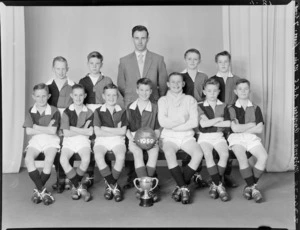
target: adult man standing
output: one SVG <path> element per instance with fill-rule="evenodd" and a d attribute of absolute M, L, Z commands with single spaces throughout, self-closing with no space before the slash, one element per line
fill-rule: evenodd
<path fill-rule="evenodd" d="M 136 84 L 137 80 L 144 77 L 149 78 L 152 82 L 152 93 L 150 99 L 152 102 L 157 103 L 158 99 L 166 94 L 167 88 L 167 84 L 166 84 L 168 76 L 165 65 L 163 56 L 157 54 L 147 50 L 147 44 L 149 40 L 149 34 L 146 26 L 138 25 L 132 28 L 132 38 L 135 50 L 134 52 L 120 59 L 118 74 L 117 84 L 120 92 L 124 98 L 124 103 L 126 108 L 131 102 L 136 100 L 138 96 L 136 92 Z M 133 187 L 133 180 L 136 176 L 134 168 L 134 162 L 130 161 L 125 161 L 125 166 L 129 169 L 128 176 L 127 184 L 123 188 L 129 188 Z"/>
<path fill-rule="evenodd" d="M 166 84 L 168 75 L 167 74 L 166 67 L 163 56 L 157 54 L 147 50 L 147 44 L 149 40 L 149 34 L 147 29 L 145 26 L 137 25 L 132 30 L 132 38 L 135 48 L 134 52 L 120 59 L 117 83 L 120 92 L 124 98 L 125 107 L 132 102 L 137 99 L 136 87 L 136 83 L 138 79 L 145 77 L 150 79 L 153 83 L 152 90 L 152 94 L 150 98 L 152 102 L 156 103 L 160 96 L 164 96 L 167 90 L 167 86 Z"/>

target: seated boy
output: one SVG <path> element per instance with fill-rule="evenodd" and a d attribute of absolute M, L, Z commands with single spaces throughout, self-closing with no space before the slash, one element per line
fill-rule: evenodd
<path fill-rule="evenodd" d="M 42 200 L 45 205 L 53 204 L 54 198 L 46 189 L 45 185 L 49 178 L 51 173 L 51 169 L 57 152 L 60 147 L 60 139 L 56 134 L 60 119 L 60 114 L 57 108 L 48 104 L 47 101 L 50 96 L 48 86 L 42 83 L 34 86 L 32 96 L 35 102 L 34 106 L 31 107 L 26 115 L 26 119 L 23 126 L 26 130 L 26 134 L 32 136 L 26 149 L 25 163 L 30 177 L 33 181 L 36 187 L 32 199 L 33 203 L 40 203 Z M 44 167 L 41 175 L 35 166 L 34 160 L 42 151 L 45 156 Z"/>
<path fill-rule="evenodd" d="M 224 174 L 227 162 L 229 155 L 227 142 L 224 137 L 223 130 L 224 132 L 224 127 L 230 127 L 230 122 L 228 110 L 226 104 L 217 99 L 217 97 L 220 91 L 219 88 L 219 82 L 211 78 L 206 80 L 204 84 L 204 90 L 203 92 L 206 96 L 206 101 L 199 103 L 199 111 L 200 125 L 199 127 L 200 133 L 198 141 L 204 153 L 204 156 L 206 161 L 206 165 L 208 172 L 212 179 L 212 182 L 210 186 L 209 194 L 212 198 L 216 199 L 220 196 L 221 200 L 226 201 L 230 199 L 222 183 L 222 178 Z M 213 149 L 215 149 L 219 156 L 219 160 L 217 166 L 215 163 L 213 153 Z"/>
<path fill-rule="evenodd" d="M 215 62 L 218 70 L 217 74 L 211 77 L 212 78 L 218 81 L 220 85 L 220 92 L 218 96 L 218 99 L 222 102 L 227 103 L 225 104 L 230 105 L 234 104 L 237 98 L 236 94 L 234 92 L 235 87 L 237 80 L 241 78 L 237 76 L 231 72 L 231 54 L 227 51 L 223 51 L 221 52 L 216 54 L 215 57 Z M 238 186 L 237 184 L 230 175 L 231 175 L 232 167 L 232 158 L 230 155 L 229 157 L 224 175 L 224 185 L 227 187 L 231 187 L 233 188 Z"/>
<path fill-rule="evenodd" d="M 78 200 L 82 194 L 85 201 L 89 201 L 91 199 L 91 195 L 87 190 L 86 186 L 81 183 L 81 181 L 88 167 L 90 160 L 91 149 L 89 137 L 93 134 L 92 119 L 93 121 L 93 112 L 84 105 L 83 102 L 86 95 L 85 91 L 83 86 L 79 84 L 75 84 L 72 88 L 71 96 L 73 100 L 73 104 L 64 110 L 61 121 L 61 129 L 63 130 L 64 136 L 60 158 L 60 162 L 67 176 L 72 183 L 72 188 L 71 192 L 73 200 Z M 79 166 L 76 170 L 70 165 L 69 160 L 73 155 L 74 153 L 78 153 L 81 158 L 81 162 Z"/>
<path fill-rule="evenodd" d="M 263 117 L 259 106 L 255 105 L 249 100 L 250 86 L 250 82 L 245 79 L 239 79 L 236 83 L 236 87 L 234 91 L 238 98 L 234 105 L 229 108 L 231 123 L 231 128 L 233 132 L 228 138 L 229 146 L 233 151 L 238 161 L 241 174 L 247 185 L 244 189 L 243 195 L 248 200 L 252 198 L 257 202 L 262 201 L 262 196 L 257 187 L 257 183 L 265 169 L 268 155 L 261 142 L 261 139 L 255 133 L 262 133 L 264 125 Z M 257 160 L 253 168 L 250 167 L 246 153 L 246 151 L 250 152 Z"/>
<path fill-rule="evenodd" d="M 177 186 L 172 194 L 172 198 L 176 201 L 180 201 L 180 199 L 184 205 L 190 203 L 190 191 L 188 187 L 191 179 L 199 165 L 203 157 L 203 153 L 200 147 L 196 142 L 194 136 L 194 130 L 192 130 L 198 126 L 198 120 L 197 101 L 192 96 L 183 94 L 182 92 L 184 85 L 183 77 L 181 73 L 174 72 L 169 75 L 167 85 L 169 89 L 166 95 L 160 98 L 158 102 L 158 119 L 160 124 L 163 129 L 161 135 L 161 145 L 165 155 L 170 172 L 177 184 Z M 178 164 L 176 152 L 181 149 L 191 156 L 191 160 L 187 166 L 183 170 L 183 174 Z"/>
<path fill-rule="evenodd" d="M 133 153 L 134 159 L 134 165 L 136 173 L 138 178 L 145 177 L 153 177 L 155 173 L 159 149 L 157 142 L 152 149 L 147 150 L 148 156 L 148 160 L 146 166 L 145 165 L 143 155 L 143 151 L 134 141 L 134 136 L 136 131 L 142 127 L 148 127 L 154 130 L 157 138 L 158 139 L 160 135 L 160 127 L 157 118 L 158 108 L 156 104 L 152 103 L 149 99 L 152 92 L 152 83 L 150 79 L 146 78 L 142 78 L 137 81 L 137 87 L 136 91 L 138 95 L 138 99 L 128 105 L 127 110 L 128 129 L 126 135 L 129 141 L 129 150 Z M 156 189 L 148 193 L 152 196 L 154 202 L 158 201 L 157 189 Z M 140 198 L 140 192 L 141 191 L 137 190 L 136 195 L 137 198 Z"/>
<path fill-rule="evenodd" d="M 103 97 L 105 104 L 96 109 L 94 113 L 94 121 L 93 125 L 96 136 L 94 147 L 94 153 L 97 164 L 101 175 L 105 178 L 106 186 L 104 197 L 108 200 L 110 200 L 114 197 L 115 201 L 120 202 L 123 198 L 121 188 L 117 182 L 123 167 L 125 159 L 126 148 L 125 143 L 126 128 L 127 126 L 126 111 L 120 107 L 117 103 L 118 93 L 118 87 L 111 83 L 105 86 L 103 90 Z M 107 151 L 112 151 L 114 154 L 116 159 L 112 171 L 106 163 L 105 158 Z"/>

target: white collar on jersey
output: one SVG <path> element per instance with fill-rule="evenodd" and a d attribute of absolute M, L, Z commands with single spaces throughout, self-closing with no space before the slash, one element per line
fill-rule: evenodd
<path fill-rule="evenodd" d="M 150 99 L 147 105 L 144 110 L 150 112 L 152 112 L 152 105 Z M 138 100 L 140 99 L 138 99 L 132 103 L 129 108 L 132 110 L 135 110 L 137 106 Z"/>
<path fill-rule="evenodd" d="M 68 85 L 73 86 L 75 84 L 74 81 L 73 81 L 67 77 L 67 83 Z M 45 84 L 48 85 L 52 84 L 52 82 L 56 79 L 52 78 Z"/>
<path fill-rule="evenodd" d="M 233 75 L 231 71 L 229 71 L 228 74 L 227 78 L 228 77 L 233 77 Z M 221 77 L 222 77 L 222 75 L 220 71 L 218 71 L 218 74 L 217 72 L 216 76 Z"/>
<path fill-rule="evenodd" d="M 71 111 L 74 111 L 75 109 L 74 103 L 70 105 L 69 108 Z M 84 104 L 82 110 L 83 112 L 87 112 L 88 110 L 88 109 Z"/>
<path fill-rule="evenodd" d="M 239 108 L 243 107 L 242 106 L 239 101 L 238 99 L 235 103 L 235 106 Z M 252 102 L 249 100 L 248 99 L 247 107 L 249 107 L 253 106 Z"/>
<path fill-rule="evenodd" d="M 207 101 L 206 99 L 203 104 L 203 106 L 210 106 L 208 102 Z M 223 103 L 219 100 L 217 98 L 217 103 L 215 104 L 219 105 L 222 105 Z"/>
<path fill-rule="evenodd" d="M 51 107 L 47 102 L 47 105 L 45 111 L 45 115 L 51 115 Z M 37 108 L 35 103 L 31 110 L 31 113 L 37 113 L 38 109 L 37 111 Z"/>
<path fill-rule="evenodd" d="M 117 104 L 114 106 L 114 110 L 117 112 L 121 111 L 123 109 L 118 105 Z M 107 108 L 106 104 L 104 104 L 103 106 L 102 104 L 100 111 L 102 112 L 106 112 Z"/>

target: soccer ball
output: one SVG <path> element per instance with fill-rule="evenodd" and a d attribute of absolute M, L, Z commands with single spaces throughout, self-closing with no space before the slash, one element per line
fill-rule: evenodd
<path fill-rule="evenodd" d="M 143 127 L 139 129 L 138 129 L 135 134 L 134 138 L 135 142 L 140 148 L 144 150 L 148 150 L 152 148 L 155 144 L 157 140 L 155 133 L 151 128 L 147 127 Z"/>

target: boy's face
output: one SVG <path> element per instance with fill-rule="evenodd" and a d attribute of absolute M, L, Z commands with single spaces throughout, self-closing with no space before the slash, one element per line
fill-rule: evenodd
<path fill-rule="evenodd" d="M 145 31 L 135 31 L 132 38 L 135 48 L 136 51 L 140 51 L 141 52 L 145 50 L 146 50 L 148 41 L 149 39 L 147 35 L 147 32 Z"/>
<path fill-rule="evenodd" d="M 56 61 L 53 67 L 53 71 L 54 71 L 56 77 L 60 79 L 62 79 L 66 78 L 66 74 L 68 70 L 67 64 L 65 62 L 57 61 Z"/>
<path fill-rule="evenodd" d="M 200 64 L 200 59 L 198 54 L 193 52 L 189 52 L 189 54 L 188 52 L 185 58 L 185 61 L 188 69 L 193 70 L 197 69 L 199 64 Z"/>
<path fill-rule="evenodd" d="M 206 99 L 209 101 L 213 102 L 217 101 L 217 97 L 218 97 L 220 91 L 217 85 L 209 84 L 207 86 L 206 84 L 204 91 L 203 89 L 203 93 L 206 95 Z"/>
<path fill-rule="evenodd" d="M 235 90 L 234 91 L 235 93 L 238 97 L 238 99 L 247 99 L 249 98 L 250 88 L 248 84 L 246 83 L 242 83 L 238 85 L 237 85 Z"/>
<path fill-rule="evenodd" d="M 152 90 L 150 86 L 151 85 L 139 84 L 136 90 L 137 93 L 139 97 L 139 99 L 144 100 L 144 101 L 149 100 L 150 96 L 152 92 Z"/>
<path fill-rule="evenodd" d="M 117 89 L 106 89 L 104 93 L 102 95 L 103 99 L 105 100 L 106 104 L 111 106 L 115 106 L 117 102 L 118 94 Z"/>
<path fill-rule="evenodd" d="M 102 61 L 99 59 L 95 57 L 91 57 L 93 58 L 90 58 L 88 62 L 88 66 L 90 73 L 94 74 L 98 74 L 99 73 L 102 66 Z"/>
<path fill-rule="evenodd" d="M 230 64 L 229 57 L 227 56 L 222 56 L 222 55 L 218 57 L 217 64 L 218 70 L 223 73 L 225 73 L 229 71 Z"/>
<path fill-rule="evenodd" d="M 35 102 L 38 107 L 43 107 L 47 105 L 47 101 L 51 95 L 47 93 L 48 92 L 44 89 L 38 89 L 34 91 L 32 97 L 33 98 Z"/>
<path fill-rule="evenodd" d="M 74 104 L 80 106 L 83 104 L 84 99 L 86 96 L 86 94 L 85 94 L 83 89 L 79 88 L 74 88 L 76 89 L 73 89 L 71 94 L 70 95 L 73 100 Z"/>
<path fill-rule="evenodd" d="M 185 83 L 182 78 L 182 76 L 178 75 L 172 75 L 167 83 L 167 85 L 169 88 L 171 92 L 176 93 L 180 93 L 182 90 L 185 84 Z"/>

